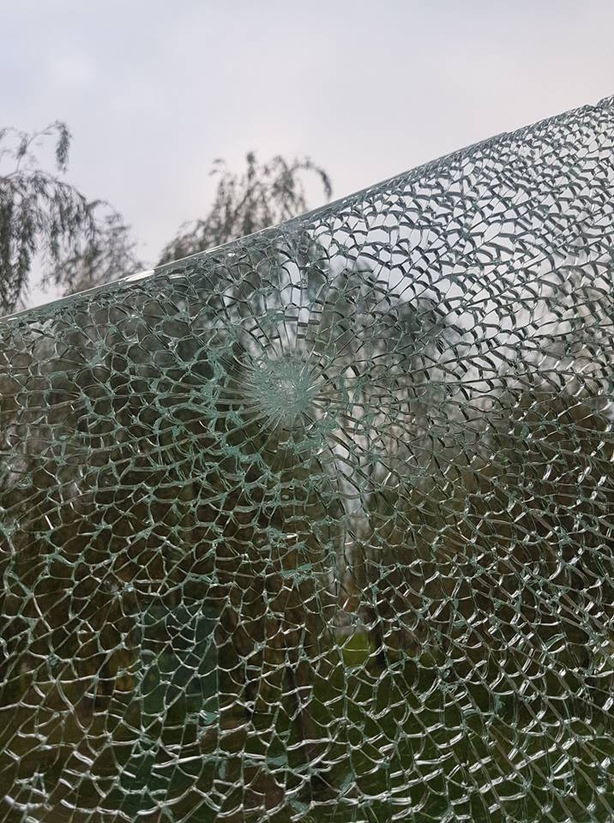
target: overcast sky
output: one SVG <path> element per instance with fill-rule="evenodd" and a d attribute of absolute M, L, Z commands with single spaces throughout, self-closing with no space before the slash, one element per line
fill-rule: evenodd
<path fill-rule="evenodd" d="M 219 156 L 240 171 L 247 151 L 254 149 L 263 160 L 277 153 L 290 157 L 308 155 L 331 174 L 336 198 L 481 139 L 614 94 L 614 0 L 516 0 L 512 3 L 493 0 L 377 0 L 309 0 L 299 3 L 288 0 L 100 0 L 0 0 L 1 124 L 36 130 L 59 118 L 67 123 L 74 136 L 68 179 L 90 197 L 108 199 L 132 225 L 144 259 L 151 264 L 182 222 L 203 215 L 212 199 L 211 162 Z"/>

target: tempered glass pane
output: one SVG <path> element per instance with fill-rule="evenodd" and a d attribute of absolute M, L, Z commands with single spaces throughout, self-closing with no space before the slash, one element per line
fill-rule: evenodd
<path fill-rule="evenodd" d="M 613 821 L 614 813 L 612 701 L 614 684 L 613 294 L 613 99 L 456 153 L 280 227 L 136 277 L 7 319 L 0 325 L 0 822 L 241 821 Z"/>

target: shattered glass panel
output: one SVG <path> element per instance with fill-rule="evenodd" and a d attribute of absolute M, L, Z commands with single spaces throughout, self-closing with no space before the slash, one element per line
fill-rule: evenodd
<path fill-rule="evenodd" d="M 602 823 L 614 821 L 614 476 L 612 467 L 614 98 L 459 152 L 281 226 L 163 268 L 10 318 L 1 324 L 0 377 L 0 822 L 61 823 L 252 821 L 532 821 Z"/>

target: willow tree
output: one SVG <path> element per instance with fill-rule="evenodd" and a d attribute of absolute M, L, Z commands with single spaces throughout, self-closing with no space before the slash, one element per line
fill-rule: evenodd
<path fill-rule="evenodd" d="M 120 214 L 102 200 L 92 200 L 65 179 L 68 166 L 71 135 L 65 123 L 57 121 L 41 131 L 28 133 L 12 128 L 0 129 L 0 312 L 7 314 L 24 305 L 34 272 L 40 266 L 43 286 L 54 285 L 63 287 L 70 292 L 132 272 L 142 267 L 129 238 L 129 230 Z"/>
<path fill-rule="evenodd" d="M 183 225 L 174 239 L 164 247 L 160 261 L 162 265 L 281 223 L 309 210 L 306 181 L 311 176 L 318 181 L 327 200 L 332 196 L 332 186 L 328 174 L 308 158 L 296 159 L 291 162 L 279 155 L 264 163 L 259 163 L 254 152 L 249 152 L 246 157 L 246 168 L 241 175 L 229 170 L 225 161 L 220 159 L 215 161 L 210 175 L 217 177 L 217 188 L 211 208 L 205 217 Z"/>

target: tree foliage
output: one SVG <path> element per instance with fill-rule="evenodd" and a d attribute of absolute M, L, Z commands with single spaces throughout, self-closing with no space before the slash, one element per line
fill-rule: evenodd
<path fill-rule="evenodd" d="M 61 282 L 65 285 L 67 293 L 79 292 L 115 280 L 146 268 L 136 252 L 136 242 L 132 237 L 130 227 L 126 225 L 121 214 L 107 208 L 105 204 L 98 204 L 94 213 L 96 217 L 95 230 L 85 245 L 77 249 L 62 261 Z M 101 211 L 101 217 L 96 215 Z"/>
<path fill-rule="evenodd" d="M 120 215 L 101 200 L 90 201 L 83 193 L 63 179 L 68 166 L 71 135 L 65 123 L 57 121 L 41 131 L 29 134 L 12 128 L 0 129 L 0 312 L 9 313 L 24 303 L 35 263 L 41 261 L 44 285 L 54 284 L 63 286 L 69 292 L 110 279 L 119 273 L 126 274 L 141 266 L 134 253 L 134 245 L 129 239 L 129 231 Z M 38 158 L 39 150 L 48 151 L 51 142 L 53 152 L 52 170 L 47 170 Z"/>
<path fill-rule="evenodd" d="M 290 162 L 278 155 L 266 163 L 259 163 L 254 151 L 246 155 L 246 170 L 241 174 L 232 173 L 223 160 L 216 160 L 211 174 L 219 179 L 213 203 L 206 217 L 183 225 L 175 238 L 164 247 L 159 263 L 167 263 L 253 233 L 287 220 L 308 210 L 308 205 L 305 176 L 314 176 L 318 180 L 327 199 L 332 196 L 332 186 L 328 174 L 308 158 Z"/>
<path fill-rule="evenodd" d="M 42 268 L 42 286 L 58 285 L 68 294 L 96 286 L 145 268 L 136 251 L 136 244 L 122 216 L 103 200 L 90 200 L 78 189 L 63 179 L 68 167 L 71 135 L 65 123 L 57 121 L 40 132 L 28 133 L 12 128 L 0 129 L 0 313 L 7 314 L 25 304 L 33 273 L 38 264 Z M 310 176 L 316 179 L 328 200 L 333 189 L 327 173 L 308 158 L 289 161 L 278 155 L 261 164 L 253 152 L 249 152 L 244 173 L 232 173 L 223 160 L 216 160 L 211 174 L 217 178 L 217 187 L 212 205 L 205 217 L 184 225 L 163 250 L 159 263 L 166 263 L 252 233 L 284 221 L 308 210 L 307 181 Z"/>

